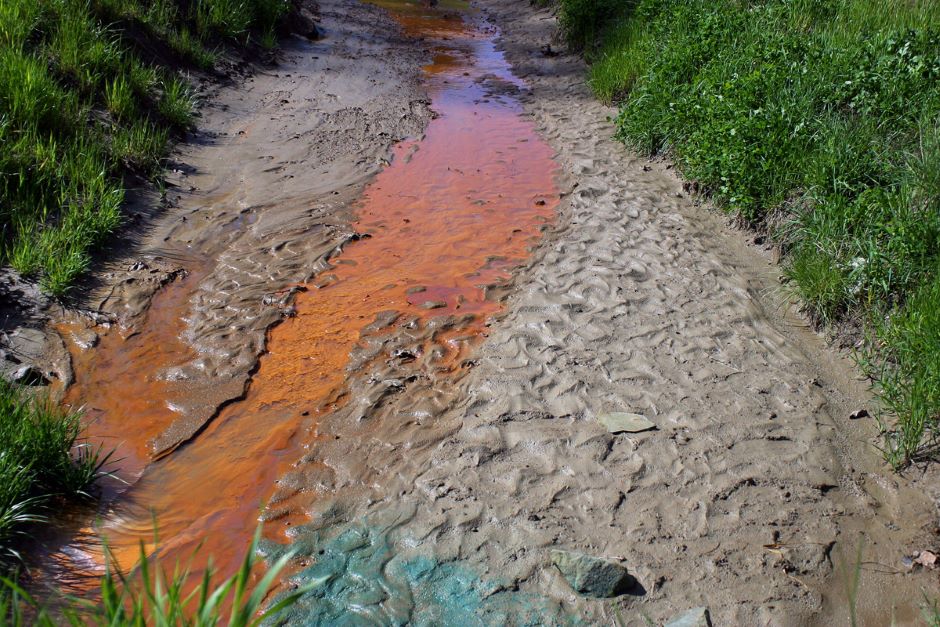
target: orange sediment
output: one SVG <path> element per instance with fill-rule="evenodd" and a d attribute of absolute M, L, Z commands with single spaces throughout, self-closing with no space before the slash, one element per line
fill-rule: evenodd
<path fill-rule="evenodd" d="M 108 446 L 116 434 L 127 440 L 127 463 L 137 480 L 123 493 L 101 529 L 123 567 L 132 565 L 138 554 L 137 542 L 153 538 L 151 511 L 158 521 L 164 564 L 186 559 L 199 544 L 221 575 L 234 572 L 258 523 L 260 506 L 273 495 L 276 482 L 305 453 L 305 444 L 316 438 L 317 417 L 343 403 L 350 353 L 369 331 L 368 327 L 380 313 L 391 311 L 420 322 L 443 316 L 462 316 L 460 328 L 433 335 L 425 349 L 438 351 L 435 363 L 444 372 L 456 368 L 486 331 L 486 320 L 501 309 L 501 304 L 487 297 L 487 287 L 505 282 L 539 238 L 543 226 L 553 218 L 557 197 L 552 151 L 538 136 L 511 93 L 520 87 L 487 36 L 460 20 L 406 17 L 405 29 L 431 38 L 445 30 L 447 39 L 426 74 L 436 116 L 423 138 L 398 144 L 391 162 L 364 191 L 354 227 L 363 237 L 347 246 L 327 270 L 295 298 L 296 315 L 270 331 L 267 349 L 244 400 L 224 407 L 210 425 L 192 441 L 158 462 L 147 459 L 147 443 L 173 419 L 166 400 L 170 390 L 153 373 L 186 359 L 189 351 L 178 339 L 186 300 L 159 294 L 147 324 L 163 329 L 123 341 L 107 337 L 95 352 L 94 363 L 77 361 L 76 368 L 94 367 L 94 376 L 80 373 L 70 397 L 94 409 L 94 436 Z M 284 541 L 285 519 L 266 523 L 265 535 Z M 176 311 L 170 323 L 160 307 L 169 302 Z M 122 384 L 128 373 L 137 384 L 128 391 Z"/>

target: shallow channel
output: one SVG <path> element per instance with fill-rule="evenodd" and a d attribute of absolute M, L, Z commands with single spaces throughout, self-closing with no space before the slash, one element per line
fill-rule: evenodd
<path fill-rule="evenodd" d="M 461 5 L 444 3 L 431 9 L 412 2 L 383 0 L 406 34 L 431 46 L 435 54 L 424 73 L 435 116 L 423 136 L 396 145 L 391 161 L 369 185 L 355 208 L 357 240 L 345 247 L 309 285 L 298 284 L 293 316 L 269 331 L 267 347 L 244 399 L 224 406 L 210 424 L 182 447 L 153 460 L 149 442 L 171 422 L 179 406 L 159 372 L 190 357 L 193 352 L 180 338 L 186 323 L 187 293 L 202 275 L 198 270 L 158 293 L 142 331 L 127 339 L 114 329 L 95 349 L 76 359 L 76 383 L 67 396 L 70 403 L 92 409 L 91 437 L 107 447 L 117 442 L 118 477 L 106 486 L 106 502 L 97 521 L 87 521 L 54 559 L 66 571 L 91 573 L 101 568 L 102 558 L 97 538 L 105 537 L 120 565 L 130 568 L 138 555 L 140 541 L 154 551 L 154 520 L 159 528 L 159 550 L 164 563 L 187 559 L 200 546 L 193 573 L 198 574 L 210 555 L 215 571 L 227 576 L 237 567 L 277 483 L 306 452 L 311 441 L 331 436 L 318 430 L 321 417 L 351 401 L 350 375 L 383 356 L 350 359 L 368 336 L 388 333 L 389 320 L 406 321 L 415 331 L 416 349 L 406 356 L 432 365 L 441 385 L 473 356 L 474 347 L 486 336 L 488 320 L 502 308 L 489 289 L 506 281 L 553 219 L 558 198 L 552 150 L 537 135 L 514 94 L 524 88 L 496 48 L 497 31 Z M 265 522 L 264 537 L 283 544 L 289 541 L 288 527 L 304 523 L 303 510 Z"/>

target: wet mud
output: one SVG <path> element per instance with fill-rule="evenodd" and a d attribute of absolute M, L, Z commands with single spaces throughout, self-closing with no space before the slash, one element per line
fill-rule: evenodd
<path fill-rule="evenodd" d="M 212 340 L 191 329 L 200 322 L 200 295 L 226 267 L 203 262 L 155 297 L 140 324 L 105 334 L 95 349 L 75 355 L 79 376 L 66 401 L 86 405 L 93 424 L 89 432 L 98 443 L 120 442 L 122 480 L 109 487 L 117 495 L 97 533 L 108 538 L 110 550 L 121 565 L 133 565 L 141 540 L 151 546 L 154 520 L 158 521 L 163 560 L 186 559 L 198 546 L 223 575 L 236 569 L 258 520 L 260 508 L 311 442 L 324 437 L 316 431 L 320 417 L 348 405 L 361 422 L 388 396 L 408 393 L 412 381 L 423 379 L 445 387 L 472 365 L 471 352 L 502 305 L 496 295 L 553 218 L 557 198 L 551 149 L 537 137 L 513 95 L 521 87 L 493 47 L 491 34 L 470 26 L 459 13 L 446 11 L 426 16 L 412 11 L 400 15 L 405 37 L 421 37 L 430 48 L 432 62 L 423 68 L 433 116 L 421 138 L 398 143 L 381 170 L 351 207 L 355 217 L 347 243 L 326 256 L 311 282 L 302 273 L 278 295 L 293 294 L 291 301 L 279 300 L 285 318 L 269 332 L 264 351 L 247 386 L 234 373 L 210 369 Z M 285 514 L 267 517 L 266 535 L 277 539 L 304 511 L 296 505 Z M 213 389 L 204 391 L 193 370 L 215 372 Z M 89 330 L 76 323 L 62 326 L 62 333 L 78 338 Z M 173 318 L 189 304 L 190 318 Z M 393 369 L 408 370 L 407 376 L 391 377 Z M 220 407 L 209 417 L 200 407 Z M 349 381 L 365 376 L 367 380 L 355 387 Z M 286 509 L 284 499 L 274 498 L 280 511 Z"/>
<path fill-rule="evenodd" d="M 191 442 L 153 464 L 120 500 L 120 515 L 103 528 L 117 554 L 124 545 L 135 557 L 137 540 L 149 537 L 152 511 L 159 522 L 164 553 L 183 558 L 200 544 L 224 573 L 236 569 L 241 557 L 234 547 L 247 546 L 258 519 L 261 504 L 268 502 L 277 483 L 318 437 L 318 418 L 348 404 L 361 413 L 357 420 L 368 421 L 370 413 L 386 396 L 409 393 L 409 380 L 422 377 L 447 386 L 449 376 L 466 367 L 470 351 L 501 304 L 488 298 L 488 288 L 505 282 L 554 215 L 553 166 L 550 149 L 535 136 L 530 123 L 520 119 L 518 106 L 501 93 L 514 86 L 510 76 L 478 71 L 473 63 L 479 42 L 471 36 L 464 41 L 449 40 L 448 55 L 438 54 L 428 69 L 428 89 L 435 115 L 421 139 L 397 144 L 388 167 L 380 172 L 355 204 L 354 237 L 309 284 L 298 285 L 290 317 L 273 329 L 244 399 L 227 405 Z M 439 19 L 441 29 L 454 39 L 464 33 L 461 18 Z M 302 510 L 269 523 L 267 535 L 278 538 L 277 526 L 289 527 Z M 408 365 L 408 377 L 390 377 L 388 361 Z M 349 389 L 347 379 L 367 373 L 371 385 Z M 389 349 L 398 337 L 408 345 Z M 435 23 L 421 28 L 433 36 Z"/>

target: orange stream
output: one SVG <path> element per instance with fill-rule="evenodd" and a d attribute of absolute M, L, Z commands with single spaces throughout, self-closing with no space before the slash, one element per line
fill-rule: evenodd
<path fill-rule="evenodd" d="M 179 340 L 186 299 L 199 274 L 159 295 L 142 333 L 125 341 L 112 332 L 95 351 L 75 363 L 80 374 L 69 398 L 91 408 L 92 435 L 109 446 L 121 441 L 122 475 L 137 479 L 116 502 L 98 533 L 107 536 L 122 566 L 131 566 L 137 556 L 137 542 L 152 540 L 151 510 L 158 520 L 163 563 L 187 559 L 197 544 L 204 543 L 200 556 L 212 555 L 215 568 L 226 576 L 235 570 L 258 523 L 260 505 L 272 496 L 276 480 L 304 455 L 305 445 L 316 438 L 316 416 L 343 401 L 350 353 L 378 313 L 391 310 L 424 320 L 439 316 L 474 314 L 465 328 L 433 338 L 434 346 L 442 352 L 437 362 L 443 372 L 455 368 L 485 331 L 485 320 L 501 307 L 485 297 L 484 287 L 504 281 L 540 236 L 541 226 L 552 219 L 557 198 L 551 149 L 539 139 L 516 100 L 487 91 L 510 83 L 518 86 L 488 35 L 459 19 L 428 18 L 414 12 L 401 19 L 406 30 L 441 45 L 426 74 L 433 109 L 440 115 L 430 123 L 425 138 L 398 144 L 392 161 L 364 191 L 354 229 L 370 236 L 348 245 L 314 287 L 297 295 L 295 317 L 274 328 L 245 400 L 226 407 L 196 439 L 160 461 L 149 461 L 147 442 L 175 418 L 166 401 L 174 392 L 156 373 L 193 355 Z M 287 520 L 267 522 L 264 535 L 284 541 Z M 446 303 L 443 307 L 426 308 L 428 300 Z"/>

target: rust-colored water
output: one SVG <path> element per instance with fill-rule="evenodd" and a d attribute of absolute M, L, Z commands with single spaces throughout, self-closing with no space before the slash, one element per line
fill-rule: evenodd
<path fill-rule="evenodd" d="M 196 357 L 196 352 L 179 339 L 185 328 L 185 321 L 180 312 L 185 312 L 189 295 L 210 269 L 205 259 L 187 259 L 188 274 L 164 287 L 147 312 L 146 321 L 130 334 L 118 327 L 104 334 L 95 350 L 73 351 L 74 384 L 68 391 L 64 402 L 73 406 L 82 406 L 85 420 L 88 425 L 87 434 L 120 459 L 120 473 L 123 481 L 132 481 L 142 473 L 151 461 L 150 441 L 162 433 L 177 416 L 168 404 L 177 392 L 175 384 L 157 375 L 158 369 Z M 82 328 L 83 324 L 64 324 L 59 329 L 67 339 L 74 330 Z M 125 489 L 121 483 L 107 482 L 107 492 L 112 495 Z"/>
<path fill-rule="evenodd" d="M 487 298 L 484 287 L 504 281 L 536 242 L 543 225 L 552 219 L 557 197 L 553 182 L 555 169 L 550 148 L 540 140 L 511 94 L 520 86 L 493 45 L 492 36 L 455 17 L 427 16 L 414 9 L 398 14 L 406 30 L 440 43 L 434 62 L 427 67 L 427 83 L 437 117 L 430 123 L 425 137 L 396 146 L 391 164 L 368 186 L 358 208 L 355 228 L 366 237 L 349 245 L 317 283 L 297 296 L 296 315 L 271 331 L 268 347 L 245 400 L 228 406 L 195 440 L 155 463 L 150 460 L 146 443 L 174 418 L 166 396 L 175 392 L 154 375 L 164 367 L 185 361 L 190 351 L 179 341 L 187 286 L 184 282 L 159 296 L 144 332 L 128 341 L 107 337 L 92 356 L 76 363 L 80 373 L 71 398 L 91 407 L 97 422 L 92 434 L 106 443 L 126 440 L 122 473 L 137 480 L 125 490 L 99 531 L 108 537 L 120 562 L 129 567 L 137 556 L 136 542 L 152 538 L 151 510 L 159 522 L 162 555 L 183 559 L 201 542 L 201 556 L 212 555 L 215 568 L 226 575 L 235 569 L 258 522 L 259 507 L 272 495 L 276 480 L 297 461 L 316 434 L 316 417 L 343 402 L 350 353 L 378 313 L 392 310 L 424 321 L 439 316 L 473 314 L 460 330 L 434 337 L 439 369 L 445 373 L 459 363 L 485 333 L 485 321 L 501 307 Z M 266 535 L 282 539 L 284 521 L 267 523 Z"/>

